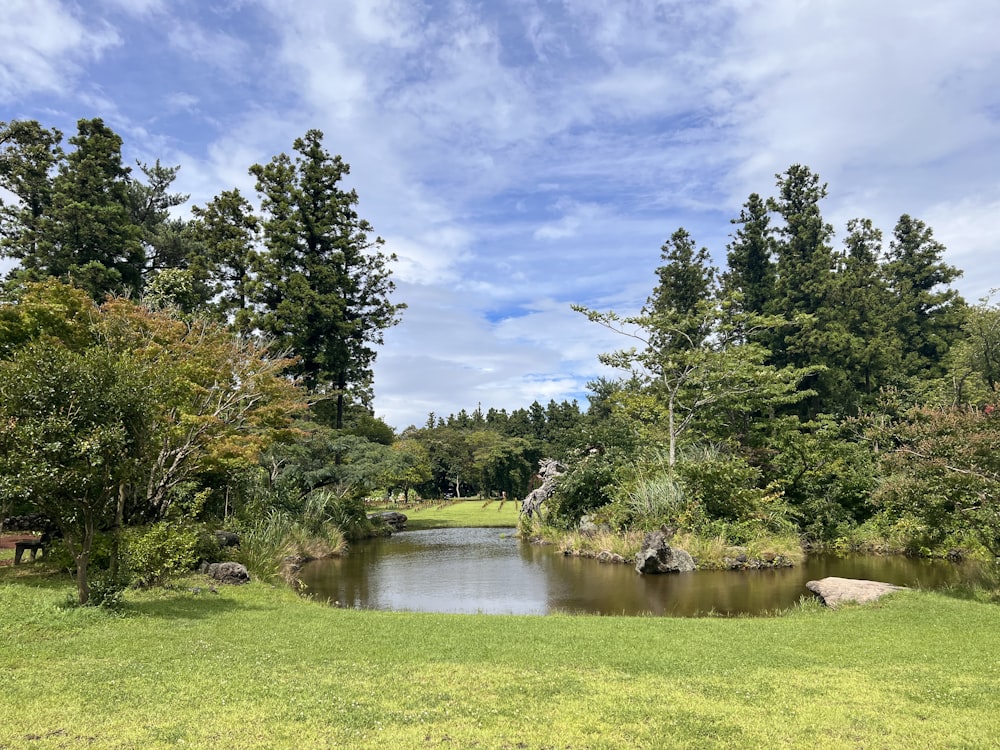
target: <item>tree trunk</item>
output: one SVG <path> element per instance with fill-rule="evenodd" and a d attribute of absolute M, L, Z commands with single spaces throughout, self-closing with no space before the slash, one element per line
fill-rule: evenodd
<path fill-rule="evenodd" d="M 120 563 L 122 551 L 121 539 L 124 522 L 123 518 L 126 495 L 126 484 L 120 481 L 118 491 L 118 499 L 113 530 L 112 547 L 112 551 L 110 565 L 110 575 L 113 580 L 117 580 L 120 572 Z"/>

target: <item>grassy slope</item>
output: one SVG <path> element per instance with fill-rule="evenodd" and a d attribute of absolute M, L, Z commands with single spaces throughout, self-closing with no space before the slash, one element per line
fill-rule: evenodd
<path fill-rule="evenodd" d="M 732 620 L 563 616 L 529 617 L 370 612 L 331 609 L 261 584 L 195 593 L 191 590 L 131 592 L 124 616 L 91 609 L 61 609 L 69 583 L 38 577 L 30 567 L 0 573 L 0 748 L 333 747 L 571 748 L 752 747 L 978 748 L 995 746 L 1000 733 L 1000 610 L 995 606 L 918 592 L 899 594 L 877 605 L 831 612 L 809 605 L 781 618 Z"/>

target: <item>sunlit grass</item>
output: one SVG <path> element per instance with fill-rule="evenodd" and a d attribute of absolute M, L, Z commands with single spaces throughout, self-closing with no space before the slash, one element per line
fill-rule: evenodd
<path fill-rule="evenodd" d="M 0 748 L 323 747 L 631 748 L 818 747 L 940 748 L 993 746 L 1000 733 L 1000 639 L 996 639 L 997 607 L 928 593 L 901 593 L 874 606 L 829 611 L 810 605 L 773 619 L 688 619 L 573 616 L 482 616 L 338 610 L 300 599 L 288 591 L 259 584 L 210 592 L 195 578 L 176 590 L 130 591 L 124 614 L 61 607 L 67 591 L 36 586 L 31 578 L 13 578 L 0 570 Z"/>
<path fill-rule="evenodd" d="M 490 500 L 477 498 L 468 500 L 428 502 L 415 506 L 398 509 L 408 516 L 407 530 L 419 530 L 433 528 L 477 527 L 515 527 L 518 521 L 519 504 L 512 501 Z"/>

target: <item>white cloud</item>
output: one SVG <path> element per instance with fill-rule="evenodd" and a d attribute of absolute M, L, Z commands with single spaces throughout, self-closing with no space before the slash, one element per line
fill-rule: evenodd
<path fill-rule="evenodd" d="M 38 91 L 63 93 L 71 90 L 74 81 L 80 74 L 80 65 L 87 60 L 99 57 L 108 48 L 122 42 L 114 28 L 104 22 L 93 22 L 88 25 L 74 15 L 70 8 L 56 0 L 4 0 L 3 20 L 0 24 L 0 101 L 16 102 L 18 97 Z"/>

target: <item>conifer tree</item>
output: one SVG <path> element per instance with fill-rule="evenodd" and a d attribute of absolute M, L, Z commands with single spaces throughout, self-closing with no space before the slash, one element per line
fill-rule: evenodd
<path fill-rule="evenodd" d="M 323 148 L 323 133 L 312 129 L 292 144 L 297 156 L 278 155 L 265 165 L 254 165 L 250 170 L 262 195 L 264 255 L 261 262 L 257 297 L 263 309 L 259 325 L 300 358 L 295 370 L 314 393 L 334 403 L 332 422 L 335 428 L 342 429 L 348 401 L 368 404 L 372 397 L 372 364 L 376 356 L 373 346 L 382 343 L 384 330 L 396 324 L 405 305 L 391 303 L 390 296 L 394 289 L 389 265 L 396 257 L 381 252 L 382 238 L 371 238 L 372 226 L 357 215 L 357 192 L 344 189 L 340 183 L 349 172 L 349 165 Z"/>

